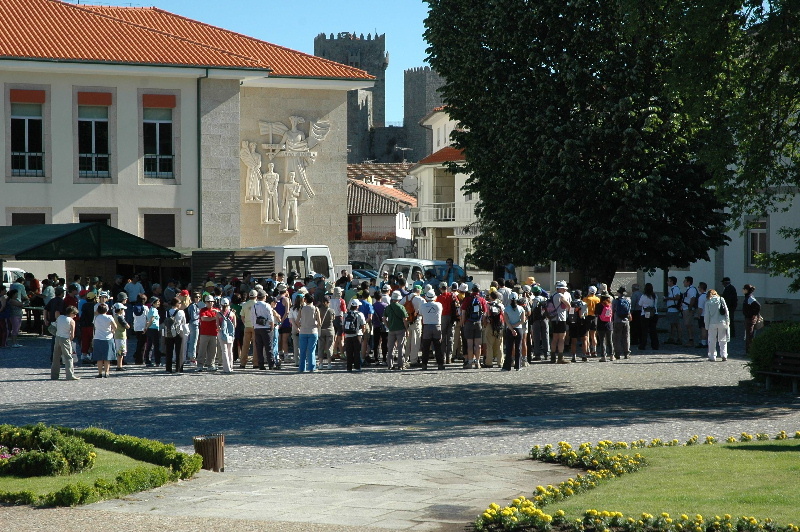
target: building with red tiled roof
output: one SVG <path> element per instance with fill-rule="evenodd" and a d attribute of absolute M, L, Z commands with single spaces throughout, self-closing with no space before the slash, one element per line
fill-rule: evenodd
<path fill-rule="evenodd" d="M 379 183 L 369 178 L 364 180 L 358 179 L 348 179 L 347 187 L 348 209 L 348 237 L 350 260 L 379 264 L 388 258 L 406 256 L 411 250 L 411 228 L 409 218 L 410 209 L 416 206 L 416 198 L 394 187 Z"/>
<path fill-rule="evenodd" d="M 101 220 L 130 233 L 173 248 L 238 248 L 296 244 L 328 244 L 337 264 L 347 263 L 347 188 L 342 178 L 347 172 L 347 92 L 372 86 L 374 78 L 361 69 L 316 57 L 158 9 L 82 5 L 54 0 L 4 0 L 0 5 L 0 78 L 4 86 L 2 116 L 7 133 L 0 162 L 6 170 L 0 203 L 0 224 L 59 223 Z"/>
<path fill-rule="evenodd" d="M 385 181 L 393 183 L 398 183 L 407 175 L 409 170 L 413 167 L 414 163 L 355 163 L 347 165 L 347 172 L 348 178 L 356 178 L 360 179 L 369 178 L 373 178 L 379 181 Z"/>

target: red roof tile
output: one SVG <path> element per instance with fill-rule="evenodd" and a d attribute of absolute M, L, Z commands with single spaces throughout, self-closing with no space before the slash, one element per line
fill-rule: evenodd
<path fill-rule="evenodd" d="M 418 165 L 431 164 L 439 164 L 447 162 L 451 162 L 466 161 L 462 150 L 447 146 L 419 161 Z"/>
<path fill-rule="evenodd" d="M 402 211 L 408 206 L 416 207 L 417 199 L 400 190 L 382 185 L 372 185 L 356 179 L 348 179 L 347 193 L 348 197 L 348 214 L 379 215 L 392 215 Z"/>
<path fill-rule="evenodd" d="M 95 6 L 86 6 L 93 11 L 186 39 L 196 41 L 208 46 L 224 50 L 234 51 L 252 58 L 272 69 L 271 77 L 307 77 L 357 79 L 375 79 L 365 71 L 283 47 L 171 13 L 154 7 L 145 8 Z"/>
<path fill-rule="evenodd" d="M 414 163 L 352 163 L 347 165 L 347 169 L 348 177 L 355 178 L 369 177 L 373 176 L 378 179 L 388 179 L 394 181 L 402 180 L 407 174 Z"/>
<path fill-rule="evenodd" d="M 55 0 L 1 0 L 0 5 L 0 58 L 69 61 L 97 63 L 209 67 L 219 68 L 273 70 L 271 75 L 310 78 L 359 79 L 375 79 L 364 71 L 305 54 L 195 21 L 154 8 L 123 8 L 77 5 Z"/>

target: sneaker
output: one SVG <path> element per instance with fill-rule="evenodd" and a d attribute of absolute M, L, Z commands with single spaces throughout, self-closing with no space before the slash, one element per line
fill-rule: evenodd
<path fill-rule="evenodd" d="M 210 372 L 215 372 L 219 369 L 215 366 L 210 366 L 206 369 Z"/>
<path fill-rule="evenodd" d="M 24 346 L 21 344 L 15 344 L 10 347 L 14 348 L 21 348 Z"/>
<path fill-rule="evenodd" d="M 79 377 L 73 377 L 71 378 L 66 378 L 66 380 L 70 381 L 74 381 L 82 379 Z"/>

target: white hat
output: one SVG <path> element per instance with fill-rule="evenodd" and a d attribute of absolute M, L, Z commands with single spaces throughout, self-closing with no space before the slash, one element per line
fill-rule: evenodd
<path fill-rule="evenodd" d="M 361 303 L 357 298 L 353 298 L 350 302 L 350 307 L 359 307 Z"/>
<path fill-rule="evenodd" d="M 391 297 L 392 300 L 397 301 L 401 299 L 402 299 L 402 294 L 400 293 L 401 292 L 396 290 L 392 292 Z"/>
<path fill-rule="evenodd" d="M 564 281 L 558 281 L 555 286 L 556 289 L 562 288 L 566 289 L 567 287 L 567 283 Z"/>
<path fill-rule="evenodd" d="M 222 298 L 220 304 L 222 305 L 220 306 L 230 305 L 230 300 L 227 298 Z"/>
<path fill-rule="evenodd" d="M 432 289 L 430 290 L 429 290 L 425 293 L 425 297 L 430 300 L 431 300 L 435 299 L 436 295 L 435 293 Z"/>
<path fill-rule="evenodd" d="M 333 290 L 333 294 L 336 296 L 338 296 L 342 294 L 342 288 L 337 286 Z"/>
<path fill-rule="evenodd" d="M 514 292 L 511 292 L 509 296 L 509 300 L 517 300 L 518 298 L 518 294 Z"/>
<path fill-rule="evenodd" d="M 210 295 L 206 295 L 204 299 L 204 302 L 212 302 L 214 301 L 214 297 L 213 296 L 209 294 Z"/>
<path fill-rule="evenodd" d="M 115 303 L 112 307 L 116 310 L 124 309 L 123 310 L 127 308 L 124 304 L 120 303 Z"/>
<path fill-rule="evenodd" d="M 589 294 L 595 294 L 597 291 L 597 287 L 593 285 L 591 286 L 589 286 L 588 291 Z"/>
<path fill-rule="evenodd" d="M 466 283 L 463 283 L 458 286 L 458 291 L 463 292 L 467 292 L 469 291 L 469 287 L 468 286 Z"/>

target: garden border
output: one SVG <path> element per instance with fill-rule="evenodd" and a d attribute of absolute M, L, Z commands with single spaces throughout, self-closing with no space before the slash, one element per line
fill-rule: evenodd
<path fill-rule="evenodd" d="M 41 506 L 75 506 L 158 487 L 172 481 L 191 478 L 202 467 L 202 458 L 198 455 L 190 455 L 177 451 L 174 445 L 127 435 L 119 435 L 106 430 L 97 428 L 75 429 L 64 427 L 53 427 L 63 434 L 80 438 L 96 447 L 128 456 L 135 459 L 153 464 L 152 466 L 138 466 L 124 471 L 111 480 L 102 478 L 98 479 L 91 485 L 81 482 L 70 483 L 59 490 L 40 496 L 29 490 L 14 492 L 0 492 L 0 501 L 13 504 Z M 19 428 L 28 428 L 33 426 L 29 425 Z"/>
<path fill-rule="evenodd" d="M 526 530 L 546 532 L 554 526 L 574 532 L 595 532 L 615 529 L 627 532 L 714 532 L 722 530 L 735 530 L 739 532 L 800 532 L 800 527 L 792 524 L 781 526 L 768 517 L 760 521 L 753 517 L 741 516 L 734 519 L 729 515 L 708 522 L 699 514 L 691 518 L 684 514 L 677 520 L 664 513 L 657 517 L 644 513 L 639 518 L 627 517 L 619 512 L 588 510 L 582 519 L 570 523 L 561 509 L 549 516 L 542 510 L 543 506 L 593 488 L 605 480 L 627 473 L 637 471 L 647 463 L 638 453 L 633 457 L 609 452 L 618 449 L 630 449 L 681 445 L 677 439 L 666 442 L 656 439 L 649 442 L 638 440 L 630 443 L 602 440 L 593 448 L 590 443 L 581 444 L 576 453 L 568 442 L 558 442 L 558 452 L 549 444 L 542 447 L 535 445 L 530 454 L 532 459 L 574 467 L 587 467 L 586 476 L 577 475 L 577 479 L 570 478 L 557 486 L 536 486 L 533 498 L 517 497 L 506 508 L 493 503 L 473 522 L 473 530 L 492 532 L 516 530 L 524 526 Z M 743 432 L 738 439 L 732 436 L 726 438 L 726 443 L 772 440 L 767 433 L 758 433 L 754 435 Z M 682 445 L 687 446 L 700 444 L 699 437 L 694 435 Z M 712 445 L 719 442 L 714 436 L 706 436 L 703 444 Z M 789 437 L 785 431 L 780 431 L 773 439 L 786 441 Z M 794 439 L 800 439 L 800 430 L 794 433 Z"/>

